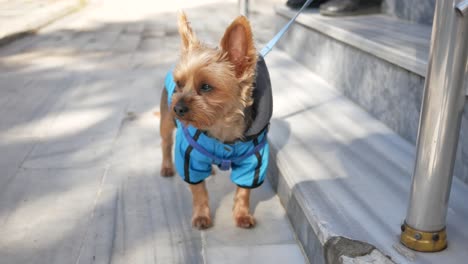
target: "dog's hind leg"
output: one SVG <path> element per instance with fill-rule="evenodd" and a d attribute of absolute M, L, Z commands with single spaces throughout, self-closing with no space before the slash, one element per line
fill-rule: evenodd
<path fill-rule="evenodd" d="M 174 167 L 172 159 L 173 139 L 173 131 L 175 128 L 175 124 L 172 116 L 169 111 L 168 102 L 167 98 L 168 96 L 166 89 L 163 89 L 160 105 L 161 120 L 160 121 L 160 132 L 162 143 L 161 142 L 162 149 L 162 153 L 161 176 L 167 177 L 174 175 Z"/>

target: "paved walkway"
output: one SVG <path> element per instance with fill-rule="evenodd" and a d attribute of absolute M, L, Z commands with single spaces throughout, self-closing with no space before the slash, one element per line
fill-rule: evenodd
<path fill-rule="evenodd" d="M 188 186 L 177 177 L 163 178 L 159 176 L 160 144 L 158 133 L 159 120 L 152 113 L 157 110 L 164 74 L 176 60 L 179 40 L 176 29 L 176 8 L 183 6 L 201 38 L 216 42 L 225 27 L 236 14 L 236 2 L 216 1 L 159 1 L 134 0 L 130 1 L 93 1 L 85 9 L 43 29 L 39 34 L 26 37 L 0 47 L 0 181 L 0 264 L 133 263 L 305 263 L 304 259 L 280 202 L 268 183 L 253 192 L 253 208 L 258 221 L 257 227 L 251 230 L 244 230 L 234 227 L 231 215 L 234 186 L 229 182 L 228 175 L 220 173 L 208 180 L 214 217 L 214 228 L 200 232 L 190 227 L 191 201 Z M 260 41 L 268 39 L 273 30 L 271 16 L 258 14 L 254 17 L 254 27 Z"/>
<path fill-rule="evenodd" d="M 85 0 L 0 0 L 0 42 L 4 42 L 13 39 L 17 36 L 26 33 L 33 32 L 46 25 L 84 6 Z"/>

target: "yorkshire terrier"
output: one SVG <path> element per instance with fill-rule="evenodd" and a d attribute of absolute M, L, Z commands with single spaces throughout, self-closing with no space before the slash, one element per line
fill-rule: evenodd
<path fill-rule="evenodd" d="M 205 229 L 212 225 L 208 194 L 204 180 L 213 173 L 212 165 L 217 165 L 222 170 L 232 169 L 231 181 L 237 185 L 234 199 L 233 216 L 236 226 L 244 228 L 255 227 L 256 221 L 250 211 L 250 190 L 261 185 L 264 180 L 268 164 L 269 150 L 267 139 L 268 127 L 272 112 L 272 98 L 269 74 L 263 58 L 257 54 L 249 21 L 243 16 L 236 18 L 226 30 L 218 48 L 214 48 L 200 42 L 194 33 L 184 13 L 179 13 L 178 28 L 181 39 L 181 51 L 180 58 L 174 69 L 167 74 L 160 104 L 161 117 L 160 132 L 162 139 L 162 156 L 161 176 L 173 176 L 176 170 L 183 180 L 189 183 L 193 200 L 192 226 L 198 229 Z M 172 159 L 173 129 L 177 129 L 175 149 L 175 170 Z"/>

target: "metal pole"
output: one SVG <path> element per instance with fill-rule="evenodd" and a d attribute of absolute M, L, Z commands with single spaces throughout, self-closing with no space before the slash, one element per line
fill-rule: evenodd
<path fill-rule="evenodd" d="M 249 13 L 249 0 L 239 0 L 239 6 L 240 14 L 244 16 L 248 17 Z"/>
<path fill-rule="evenodd" d="M 445 226 L 448 203 L 452 179 L 453 168 L 458 140 L 461 120 L 465 99 L 465 93 L 463 84 L 465 68 L 468 52 L 468 19 L 455 9 L 455 5 L 465 1 L 455 0 L 438 0 L 436 4 L 431 43 L 430 55 L 425 84 L 419 128 L 415 166 L 408 210 L 405 222 L 402 226 L 401 242 L 406 246 L 417 251 L 433 252 L 443 250 L 447 245 Z"/>

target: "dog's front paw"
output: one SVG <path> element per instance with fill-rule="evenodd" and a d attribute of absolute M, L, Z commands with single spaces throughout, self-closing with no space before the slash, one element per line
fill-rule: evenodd
<path fill-rule="evenodd" d="M 166 177 L 174 176 L 175 172 L 173 166 L 163 166 L 161 169 L 161 176 Z"/>
<path fill-rule="evenodd" d="M 197 215 L 199 216 L 194 216 L 192 219 L 192 226 L 197 229 L 202 230 L 211 227 L 212 223 L 211 219 L 209 216 L 201 215 Z"/>
<path fill-rule="evenodd" d="M 237 215 L 234 217 L 236 226 L 243 228 L 251 228 L 255 226 L 256 222 L 255 218 L 251 215 L 249 214 L 243 214 L 241 215 Z"/>

